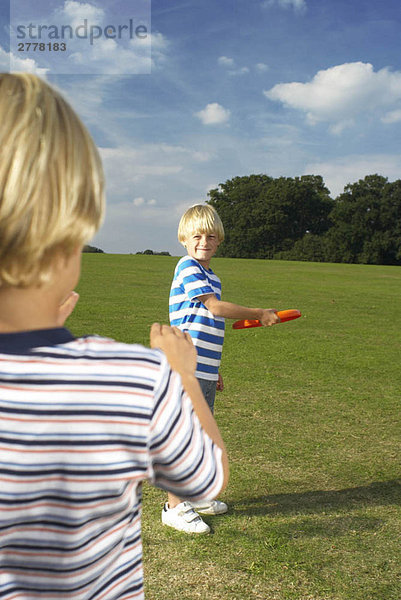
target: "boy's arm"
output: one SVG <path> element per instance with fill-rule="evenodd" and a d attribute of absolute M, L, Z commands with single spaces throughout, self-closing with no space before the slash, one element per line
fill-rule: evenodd
<path fill-rule="evenodd" d="M 154 323 L 151 328 L 150 336 L 151 348 L 160 348 L 165 354 L 172 370 L 177 372 L 180 375 L 183 387 L 190 398 L 195 412 L 205 432 L 222 451 L 222 461 L 224 476 L 222 491 L 226 486 L 228 481 L 229 471 L 227 453 L 219 430 L 215 420 L 204 398 L 198 381 L 195 376 L 197 357 L 197 353 L 189 334 L 183 332 L 178 328 Z"/>
<path fill-rule="evenodd" d="M 199 296 L 198 298 L 214 316 L 223 317 L 233 319 L 257 319 L 265 326 L 270 326 L 280 322 L 280 320 L 276 313 L 273 309 L 249 308 L 229 302 L 220 300 L 213 294 L 206 294 L 208 295 Z"/>

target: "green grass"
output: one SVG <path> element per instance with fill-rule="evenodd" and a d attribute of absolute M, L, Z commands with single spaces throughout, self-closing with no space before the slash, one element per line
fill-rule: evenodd
<path fill-rule="evenodd" d="M 400 480 L 401 316 L 401 267 L 389 267 L 227 259 L 214 259 L 213 268 L 223 281 L 224 299 L 252 306 L 301 309 L 303 318 L 271 328 L 233 331 L 228 321 L 222 367 L 226 390 L 216 396 L 216 417 L 227 445 L 231 467 L 231 480 L 222 497 L 229 505 L 228 515 L 204 519 L 213 527 L 211 536 L 192 537 L 161 526 L 160 515 L 165 493 L 144 485 L 143 532 L 147 600 L 401 600 L 401 484 Z M 67 324 L 77 334 L 96 332 L 129 342 L 147 343 L 150 323 L 168 320 L 168 293 L 176 258 L 153 256 L 84 255 L 79 305 Z"/>

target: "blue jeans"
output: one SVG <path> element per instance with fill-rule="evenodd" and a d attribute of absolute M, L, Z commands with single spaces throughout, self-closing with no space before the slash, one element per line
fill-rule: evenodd
<path fill-rule="evenodd" d="M 212 413 L 214 412 L 214 404 L 216 392 L 217 381 L 212 381 L 198 378 L 199 383 L 203 394 L 208 405 Z"/>

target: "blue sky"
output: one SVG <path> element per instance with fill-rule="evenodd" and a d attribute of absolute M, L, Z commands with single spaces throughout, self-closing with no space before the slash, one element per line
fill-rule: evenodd
<path fill-rule="evenodd" d="M 141 57 L 129 46 L 104 40 L 92 45 L 81 64 L 73 63 L 68 75 L 57 72 L 57 65 L 42 65 L 39 57 L 29 60 L 22 55 L 14 58 L 14 68 L 36 71 L 62 90 L 87 125 L 101 151 L 107 179 L 107 221 L 92 242 L 108 252 L 127 253 L 148 249 L 180 255 L 184 251 L 175 239 L 179 217 L 189 205 L 207 200 L 207 191 L 230 178 L 255 173 L 292 177 L 308 174 L 322 175 L 334 198 L 346 185 L 375 172 L 394 180 L 401 177 L 401 7 L 398 0 L 385 0 L 381 3 L 370 0 L 152 0 L 151 5 L 151 33 Z M 74 20 L 114 9 L 115 18 L 127 18 L 136 1 L 96 0 L 90 2 L 47 0 L 48 11 L 65 11 Z M 9 69 L 9 6 L 1 0 L 0 68 Z M 20 10 L 25 0 L 11 0 L 12 8 Z M 86 69 L 97 74 L 81 74 Z"/>

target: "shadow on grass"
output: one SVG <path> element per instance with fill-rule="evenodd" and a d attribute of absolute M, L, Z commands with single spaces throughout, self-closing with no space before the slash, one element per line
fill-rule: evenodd
<path fill-rule="evenodd" d="M 230 512 L 239 515 L 255 516 L 260 515 L 275 515 L 307 513 L 316 513 L 339 509 L 354 509 L 360 506 L 374 506 L 401 505 L 401 480 L 395 480 L 386 482 L 374 482 L 369 485 L 339 490 L 317 491 L 284 494 L 266 495 L 255 497 L 249 497 L 239 500 L 229 502 Z"/>

